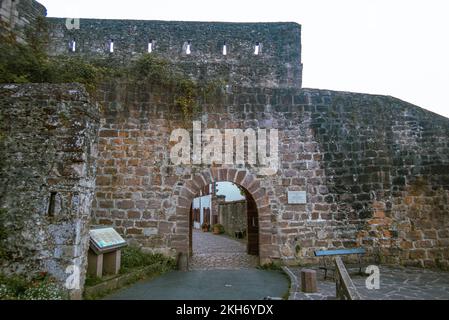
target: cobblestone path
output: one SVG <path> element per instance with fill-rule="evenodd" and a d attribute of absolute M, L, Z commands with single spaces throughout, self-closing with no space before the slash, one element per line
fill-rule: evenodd
<path fill-rule="evenodd" d="M 232 239 L 229 237 L 222 235 L 215 235 L 210 232 L 204 232 L 196 230 L 193 230 L 193 255 L 189 262 L 189 270 L 201 270 L 222 269 L 233 270 L 253 268 L 258 265 L 258 257 L 249 255 L 246 252 L 246 243 Z"/>
<path fill-rule="evenodd" d="M 359 275 L 355 273 L 350 273 L 351 279 L 361 295 L 362 299 L 373 300 L 449 300 L 449 274 L 448 272 L 408 267 L 390 266 L 380 265 L 380 287 L 378 290 L 372 289 L 367 289 L 365 283 L 367 277 Z M 299 300 L 318 300 L 335 299 L 335 283 L 333 279 L 324 280 L 324 272 L 317 269 L 318 293 L 311 294 L 307 294 L 297 291 L 292 298 Z M 293 268 L 288 268 L 292 271 L 300 289 L 300 268 Z"/>

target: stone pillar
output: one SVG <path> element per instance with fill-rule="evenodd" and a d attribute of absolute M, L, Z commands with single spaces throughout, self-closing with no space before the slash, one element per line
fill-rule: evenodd
<path fill-rule="evenodd" d="M 184 252 L 179 252 L 178 254 L 177 263 L 177 267 L 179 271 L 188 271 L 188 258 L 187 254 L 183 253 Z"/>
<path fill-rule="evenodd" d="M 0 173 L 0 185 L 7 181 L 7 187 L 0 192 L 0 207 L 2 208 L 1 219 L 14 226 L 26 226 L 26 232 L 21 231 L 22 227 L 8 229 L 8 241 L 2 241 L 2 249 L 6 251 L 8 259 L 1 259 L 0 272 L 9 276 L 13 273 L 18 276 L 34 277 L 41 271 L 46 271 L 62 287 L 67 289 L 70 297 L 80 297 L 83 290 L 88 254 L 89 231 L 88 226 L 90 220 L 92 199 L 95 192 L 96 145 L 99 122 L 97 105 L 89 102 L 89 96 L 82 85 L 75 84 L 0 84 L 0 118 L 8 121 L 0 121 L 1 134 L 9 139 L 0 139 L 0 150 L 5 164 Z M 24 5 L 22 1 L 17 1 L 18 5 Z M 79 279 L 79 286 L 74 282 Z"/>
<path fill-rule="evenodd" d="M 317 288 L 316 272 L 315 270 L 307 269 L 302 269 L 300 273 L 301 275 L 301 291 L 307 293 L 314 293 L 318 291 Z"/>

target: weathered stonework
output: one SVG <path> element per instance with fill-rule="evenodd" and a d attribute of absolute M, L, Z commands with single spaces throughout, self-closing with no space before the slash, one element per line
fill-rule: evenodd
<path fill-rule="evenodd" d="M 192 200 L 206 185 L 218 181 L 229 181 L 240 185 L 251 195 L 257 207 L 259 234 L 259 254 L 261 263 L 280 260 L 287 264 L 317 263 L 312 251 L 318 249 L 363 246 L 368 250 L 368 257 L 379 256 L 383 262 L 449 269 L 449 120 L 392 97 L 301 88 L 302 76 L 300 26 L 292 23 L 258 24 L 197 23 L 82 19 L 79 30 L 65 30 L 65 19 L 50 18 L 51 36 L 50 53 L 106 58 L 115 57 L 125 63 L 145 52 L 149 41 L 154 40 L 154 52 L 167 59 L 193 78 L 199 80 L 222 79 L 224 84 L 216 93 L 199 101 L 200 112 L 186 122 L 184 113 L 175 106 L 173 95 L 162 87 L 153 84 L 110 81 L 102 83 L 91 102 L 79 85 L 4 85 L 0 87 L 2 153 L 0 206 L 7 209 L 6 220 L 10 232 L 2 245 L 11 256 L 2 262 L 2 272 L 31 274 L 46 269 L 63 282 L 67 279 L 66 267 L 77 263 L 81 268 L 81 284 L 84 280 L 89 218 L 96 224 L 112 226 L 130 241 L 148 250 L 175 256 L 180 252 L 189 254 L 191 243 L 189 219 Z M 203 129 L 278 129 L 280 167 L 275 175 L 261 176 L 256 167 L 237 165 L 193 165 L 175 166 L 170 160 L 170 135 L 173 129 L 189 127 L 192 120 L 200 121 Z M 307 204 L 288 204 L 287 191 L 306 191 Z M 94 100 L 100 107 L 100 128 L 97 135 L 98 120 Z M 115 41 L 114 53 L 107 52 L 110 39 Z M 260 44 L 261 54 L 253 55 L 255 42 Z M 77 42 L 75 54 L 69 51 L 72 40 Z M 225 57 L 221 50 L 225 40 L 229 52 Z M 191 46 L 191 54 L 185 53 L 188 40 Z"/>
<path fill-rule="evenodd" d="M 2 227 L 8 230 L 8 237 L 0 243 L 6 255 L 0 262 L 1 272 L 8 274 L 21 274 L 31 278 L 41 272 L 48 272 L 63 284 L 74 272 L 71 266 L 78 266 L 80 273 L 80 288 L 69 291 L 73 298 L 80 297 L 84 280 L 87 258 L 88 234 L 91 212 L 91 204 L 95 186 L 95 163 L 98 122 L 98 113 L 96 107 L 89 102 L 87 94 L 82 86 L 73 84 L 67 85 L 30 84 L 22 85 L 0 85 L 0 132 L 1 136 L 0 181 L 0 208 L 6 209 L 1 218 Z"/>
<path fill-rule="evenodd" d="M 247 203 L 245 199 L 241 200 L 227 202 L 223 202 L 219 204 L 219 219 L 220 223 L 224 226 L 225 233 L 230 236 L 234 237 L 236 232 L 244 230 L 246 231 L 247 225 Z"/>
<path fill-rule="evenodd" d="M 227 180 L 251 188 L 250 192 L 257 195 L 259 214 L 267 219 L 261 222 L 260 244 L 266 248 L 260 252 L 261 260 L 282 259 L 287 262 L 314 262 L 313 249 L 336 248 L 364 245 L 372 254 L 379 255 L 387 262 L 447 267 L 447 217 L 449 134 L 448 120 L 396 99 L 388 97 L 307 89 L 287 89 L 238 88 L 231 94 L 223 93 L 202 106 L 202 128 L 279 128 L 279 142 L 281 165 L 277 175 L 264 177 L 252 169 L 228 166 L 222 171 L 204 166 L 175 167 L 169 160 L 171 130 L 185 126 L 182 113 L 171 105 L 170 99 L 156 88 L 110 84 L 104 87 L 104 124 L 100 131 L 97 191 L 94 212 L 97 222 L 112 225 L 145 246 L 167 252 L 174 248 L 187 251 L 188 217 L 191 200 L 207 182 Z M 306 205 L 287 204 L 287 191 L 306 191 L 308 200 Z M 158 236 L 144 236 L 145 228 L 159 228 Z M 246 181 L 244 177 L 248 173 L 254 177 Z"/>
<path fill-rule="evenodd" d="M 153 41 L 153 53 L 163 57 L 173 63 L 186 74 L 197 80 L 219 79 L 224 81 L 229 85 L 280 87 L 301 87 L 302 75 L 300 25 L 293 23 L 231 23 L 185 22 L 118 20 L 80 19 L 80 29 L 67 30 L 65 19 L 47 18 L 51 26 L 51 45 L 49 49 L 50 54 L 59 54 L 77 56 L 85 58 L 99 57 L 108 58 L 113 57 L 117 60 L 126 62 L 148 52 L 148 42 Z M 259 55 L 254 54 L 256 42 L 262 47 Z M 186 54 L 186 44 L 190 42 L 191 54 Z M 76 52 L 71 51 L 72 40 L 76 42 Z M 114 52 L 110 53 L 110 41 L 114 41 Z M 228 54 L 223 55 L 223 46 L 225 42 Z"/>
<path fill-rule="evenodd" d="M 19 41 L 24 41 L 25 36 L 24 35 L 26 28 L 30 26 L 38 17 L 42 17 L 46 16 L 46 8 L 39 3 L 33 0 L 0 0 L 0 19 L 1 27 L 5 27 L 10 30 L 13 30 L 17 35 Z M 0 28 L 0 32 L 2 31 Z"/>

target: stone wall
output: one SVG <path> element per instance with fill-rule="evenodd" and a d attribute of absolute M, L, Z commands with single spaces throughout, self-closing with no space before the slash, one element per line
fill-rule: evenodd
<path fill-rule="evenodd" d="M 235 232 L 242 231 L 246 231 L 247 225 L 247 205 L 246 200 L 240 200 L 236 201 L 226 202 L 219 204 L 219 223 L 223 225 L 226 234 L 233 237 L 235 236 Z"/>
<path fill-rule="evenodd" d="M 19 40 L 23 41 L 24 37 L 24 32 L 27 27 L 31 25 L 36 18 L 46 16 L 46 8 L 39 3 L 33 0 L 0 0 L 0 21 L 3 26 L 9 29 L 14 31 L 17 35 Z"/>
<path fill-rule="evenodd" d="M 301 61 L 300 26 L 293 23 L 272 23 L 246 24 L 82 19 L 79 29 L 66 29 L 66 19 L 49 18 L 51 34 L 50 54 L 78 55 L 85 58 L 114 58 L 125 62 L 147 52 L 148 44 L 152 40 L 154 54 L 164 57 L 196 80 L 222 79 L 226 85 L 215 95 L 199 101 L 200 113 L 193 119 L 185 119 L 183 113 L 174 106 L 172 93 L 155 85 L 111 81 L 100 86 L 96 99 L 101 107 L 101 127 L 98 137 L 98 171 L 92 211 L 95 223 L 113 226 L 130 241 L 150 250 L 173 255 L 189 251 L 189 219 L 191 202 L 204 186 L 215 181 L 229 181 L 241 185 L 253 198 L 257 206 L 261 264 L 278 258 L 287 263 L 316 263 L 313 253 L 315 249 L 366 246 L 370 257 L 377 256 L 387 262 L 449 269 L 449 120 L 392 97 L 301 88 L 302 66 Z M 85 259 L 81 249 L 88 242 L 85 233 L 95 168 L 92 163 L 95 122 L 86 96 L 70 86 L 31 85 L 3 87 L 2 111 L 7 119 L 2 125 L 8 133 L 4 141 L 7 163 L 2 172 L 3 185 L 2 206 L 8 209 L 6 221 L 24 226 L 11 233 L 6 246 L 10 252 L 18 251 L 7 264 L 10 270 L 46 268 L 63 278 L 62 264 L 54 260 Z M 170 160 L 170 134 L 175 129 L 189 127 L 192 120 L 202 121 L 202 129 L 279 129 L 280 168 L 275 175 L 262 176 L 256 167 L 237 165 L 173 165 Z M 306 191 L 307 204 L 288 204 L 287 191 Z M 47 217 L 49 202 L 54 202 L 54 217 Z M 60 232 L 64 227 L 67 231 L 68 246 Z M 260 55 L 253 55 L 256 42 L 261 47 Z M 76 143 L 76 151 L 65 147 L 65 143 Z M 70 52 L 71 41 L 76 41 L 76 52 Z M 108 52 L 111 39 L 114 43 L 114 53 Z M 25 226 L 32 231 L 26 234 L 19 230 Z M 227 55 L 223 55 L 222 48 L 226 41 Z M 186 54 L 187 44 L 192 54 Z"/>
<path fill-rule="evenodd" d="M 323 154 L 321 165 L 326 177 L 326 187 L 321 194 L 328 205 L 317 207 L 314 214 L 322 218 L 332 214 L 335 224 L 333 232 L 337 238 L 348 238 L 343 241 L 336 241 L 335 246 L 349 246 L 360 244 L 372 249 L 378 249 L 377 253 L 383 262 L 448 268 L 449 250 L 448 246 L 449 216 L 449 120 L 425 110 L 393 98 L 333 92 L 328 93 L 310 92 L 309 101 L 317 105 L 311 126 L 314 130 L 317 141 Z M 352 241 L 348 235 L 356 235 Z"/>
<path fill-rule="evenodd" d="M 153 41 L 153 53 L 170 61 L 193 78 L 200 80 L 220 79 L 230 85 L 266 86 L 271 87 L 301 87 L 302 75 L 301 52 L 301 26 L 295 23 L 227 23 L 148 21 L 122 20 L 80 19 L 80 29 L 67 29 L 65 19 L 47 18 L 51 26 L 51 45 L 49 50 L 50 54 L 77 55 L 87 58 L 110 57 L 124 61 L 135 58 L 148 51 L 148 42 Z M 259 43 L 261 50 L 259 55 L 254 55 L 256 43 Z M 76 42 L 76 52 L 71 52 L 72 40 Z M 114 43 L 114 52 L 110 54 L 110 43 L 112 39 Z M 191 54 L 186 54 L 187 43 L 190 42 Z M 226 42 L 227 55 L 223 55 L 223 46 Z"/>
<path fill-rule="evenodd" d="M 281 259 L 288 263 L 303 263 L 316 262 L 312 251 L 316 249 L 350 247 L 360 245 L 367 247 L 370 256 L 379 255 L 384 261 L 407 264 L 448 267 L 448 230 L 449 120 L 391 97 L 308 89 L 237 88 L 231 93 L 222 93 L 202 103 L 201 115 L 196 119 L 202 122 L 203 129 L 250 128 L 279 128 L 280 169 L 275 176 L 259 176 L 254 167 L 244 168 L 236 165 L 196 166 L 174 166 L 170 161 L 170 132 L 187 125 L 182 113 L 174 107 L 170 95 L 156 87 L 109 83 L 102 88 L 103 125 L 100 131 L 98 175 L 94 215 L 98 223 L 115 226 L 122 234 L 150 249 L 171 254 L 175 250 L 188 251 L 188 215 L 191 201 L 203 186 L 214 181 L 230 181 L 241 185 L 253 195 L 259 210 L 261 261 Z M 295 205 L 287 203 L 287 191 L 307 191 L 307 205 Z"/>
<path fill-rule="evenodd" d="M 31 84 L 15 85 L 0 85 L 0 142 L 1 146 L 0 187 L 1 228 L 7 231 L 7 237 L 1 241 L 2 258 L 0 265 L 0 272 L 8 274 L 21 274 L 31 278 L 41 272 L 48 272 L 63 284 L 78 271 L 71 266 L 78 266 L 80 273 L 80 288 L 71 290 L 71 298 L 80 297 L 84 280 L 87 260 L 88 236 L 88 227 L 91 215 L 91 206 L 95 185 L 95 163 L 98 122 L 98 113 L 95 105 L 91 104 L 87 94 L 82 86 L 73 84 L 55 85 L 43 84 Z"/>

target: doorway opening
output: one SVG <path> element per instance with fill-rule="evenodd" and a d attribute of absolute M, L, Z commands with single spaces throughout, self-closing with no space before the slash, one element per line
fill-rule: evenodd
<path fill-rule="evenodd" d="M 193 200 L 190 211 L 189 228 L 191 265 L 193 269 L 229 269 L 253 267 L 258 266 L 259 246 L 259 223 L 257 205 L 252 195 L 243 187 L 235 183 L 226 181 L 219 181 L 205 186 Z"/>

